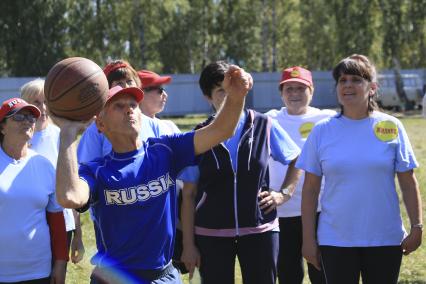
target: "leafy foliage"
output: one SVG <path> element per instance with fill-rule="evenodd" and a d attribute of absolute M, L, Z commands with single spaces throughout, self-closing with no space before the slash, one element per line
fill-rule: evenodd
<path fill-rule="evenodd" d="M 420 68 L 426 65 L 426 0 L 362 0 L 358 1 L 340 0 L 192 0 L 125 0 L 121 1 L 107 0 L 5 0 L 0 2 L 0 76 L 45 76 L 52 65 L 65 57 L 80 56 L 90 58 L 102 66 L 111 59 L 124 58 L 138 69 L 146 68 L 165 73 L 197 73 L 210 61 L 224 59 L 242 66 L 251 71 L 276 71 L 286 66 L 298 64 L 316 70 L 330 70 L 341 58 L 354 53 L 361 53 L 370 56 L 380 68 L 393 68 L 396 61 L 404 68 Z"/>

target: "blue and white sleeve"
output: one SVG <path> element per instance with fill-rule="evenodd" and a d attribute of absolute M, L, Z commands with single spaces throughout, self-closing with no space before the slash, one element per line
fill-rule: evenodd
<path fill-rule="evenodd" d="M 276 120 L 271 120 L 271 124 L 270 139 L 271 155 L 273 159 L 280 162 L 285 165 L 289 164 L 292 161 L 300 154 L 300 149 L 290 137 L 287 133 L 279 124 Z"/>

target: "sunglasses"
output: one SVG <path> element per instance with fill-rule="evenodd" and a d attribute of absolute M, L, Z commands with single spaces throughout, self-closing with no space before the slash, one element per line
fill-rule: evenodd
<path fill-rule="evenodd" d="M 14 121 L 21 122 L 25 120 L 26 120 L 31 123 L 34 123 L 38 120 L 31 114 L 22 114 L 19 113 L 15 114 L 11 117 Z"/>
<path fill-rule="evenodd" d="M 166 90 L 162 87 L 154 86 L 155 87 L 151 87 L 143 88 L 143 91 L 146 92 L 157 91 L 159 95 L 160 94 L 161 94 Z"/>

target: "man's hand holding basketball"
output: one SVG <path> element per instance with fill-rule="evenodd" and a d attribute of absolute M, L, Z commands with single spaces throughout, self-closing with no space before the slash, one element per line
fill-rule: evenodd
<path fill-rule="evenodd" d="M 87 121 L 75 121 L 60 117 L 56 116 L 50 112 L 49 111 L 49 116 L 52 120 L 61 130 L 61 135 L 66 134 L 63 132 L 66 132 L 71 140 L 74 140 L 79 134 L 83 133 L 86 128 L 93 122 L 96 117 L 94 117 L 91 119 Z"/>

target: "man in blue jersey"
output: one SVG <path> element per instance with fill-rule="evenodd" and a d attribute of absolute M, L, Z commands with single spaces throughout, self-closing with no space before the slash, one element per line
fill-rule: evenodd
<path fill-rule="evenodd" d="M 195 163 L 195 156 L 205 152 L 222 141 L 232 136 L 242 110 L 245 97 L 252 84 L 251 76 L 236 66 L 232 66 L 226 74 L 223 86 L 229 94 L 224 105 L 213 123 L 196 131 L 149 139 L 145 144 L 139 139 L 142 114 L 137 104 L 143 99 L 143 92 L 138 88 L 112 87 L 105 107 L 96 120 L 97 127 L 111 142 L 113 150 L 109 155 L 78 167 L 76 153 L 77 135 L 88 124 L 64 119 L 54 118 L 61 129 L 61 140 L 57 169 L 57 197 L 60 204 L 67 208 L 77 208 L 92 207 L 96 220 L 99 225 L 101 241 L 104 249 L 99 258 L 99 262 L 92 276 L 92 283 L 182 283 L 177 270 L 171 265 L 176 219 L 176 203 L 175 180 L 179 172 L 185 167 Z"/>

